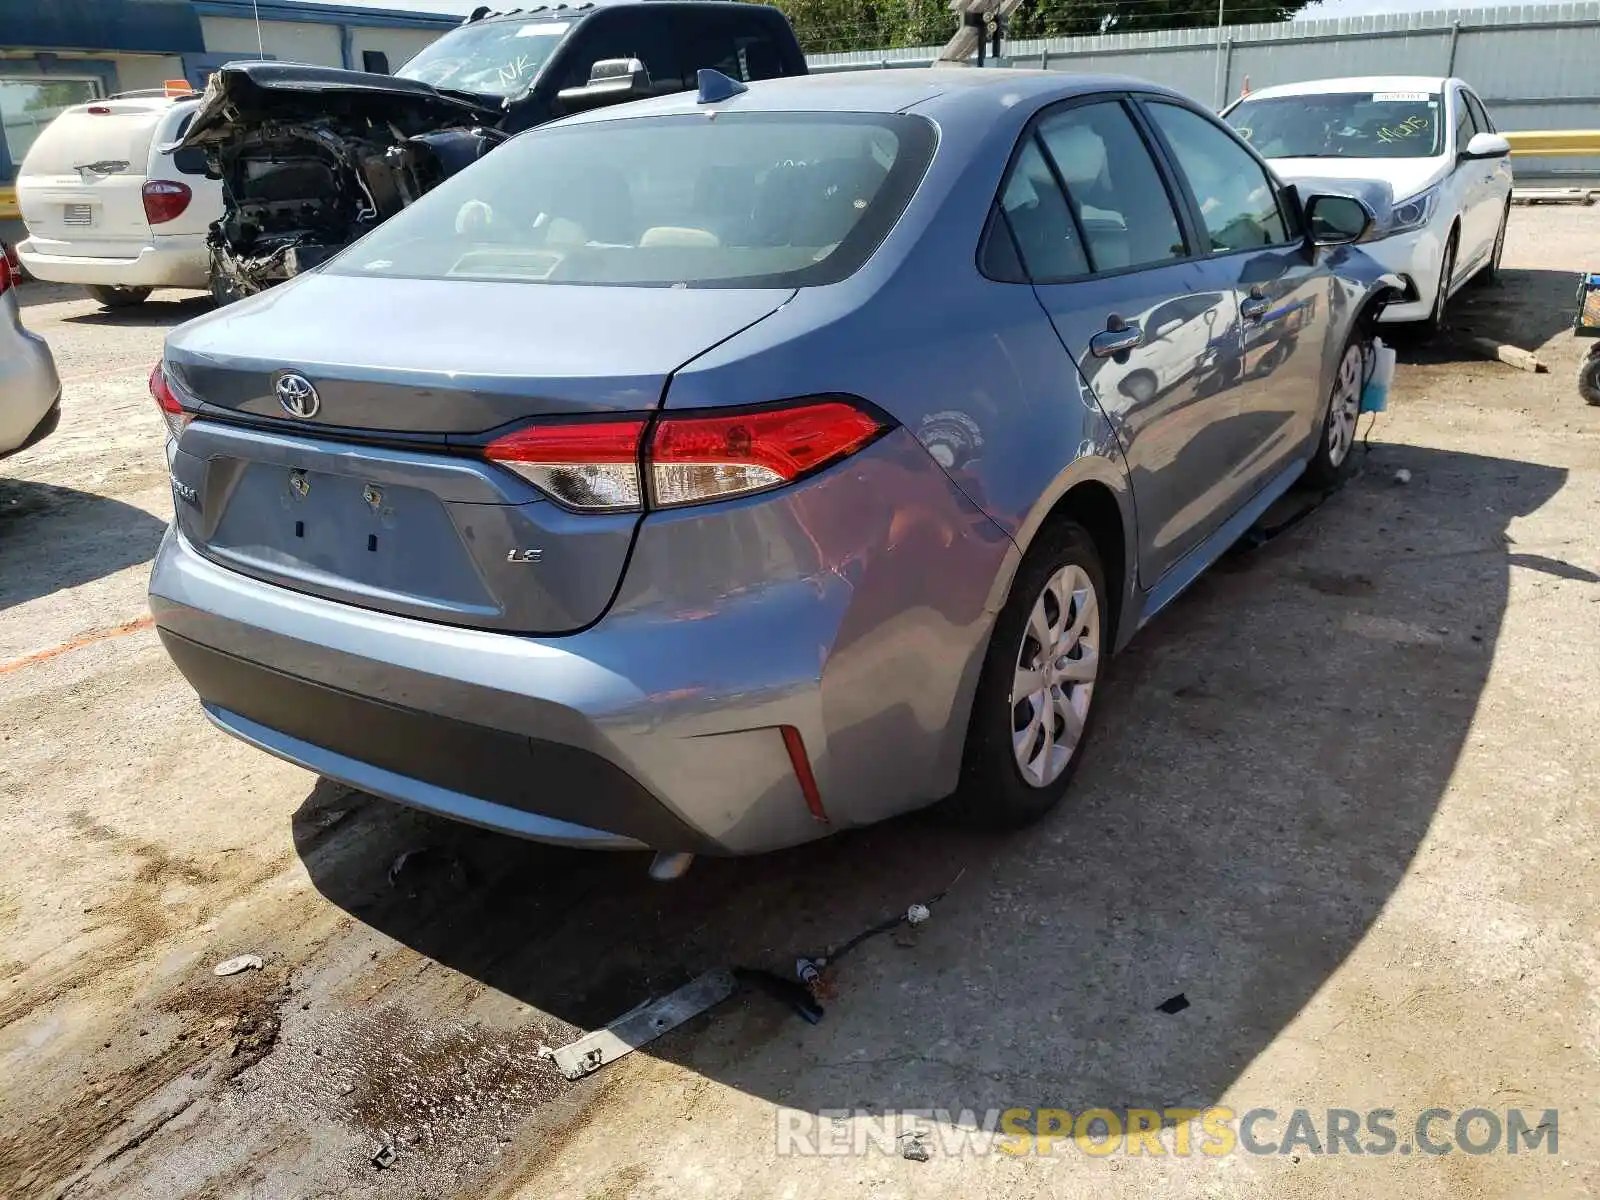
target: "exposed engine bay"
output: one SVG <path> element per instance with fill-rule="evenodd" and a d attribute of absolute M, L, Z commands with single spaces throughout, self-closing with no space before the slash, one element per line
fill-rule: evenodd
<path fill-rule="evenodd" d="M 263 62 L 230 65 L 214 75 L 181 146 L 205 148 L 209 173 L 223 181 L 224 215 L 209 233 L 213 293 L 223 302 L 254 294 L 318 265 L 451 175 L 471 164 L 508 137 L 494 123 L 500 112 L 414 81 L 313 67 Z"/>

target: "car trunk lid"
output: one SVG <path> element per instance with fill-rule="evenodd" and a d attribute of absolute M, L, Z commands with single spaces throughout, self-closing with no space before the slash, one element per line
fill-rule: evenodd
<path fill-rule="evenodd" d="M 481 453 L 493 434 L 544 421 L 654 412 L 675 369 L 778 309 L 793 291 L 585 287 L 470 281 L 366 280 L 318 273 L 191 323 L 169 339 L 165 369 L 184 403 L 197 413 L 173 456 L 180 528 L 201 553 L 245 574 L 343 602 L 442 622 L 523 633 L 557 634 L 581 628 L 601 617 L 620 581 L 640 513 L 573 511 Z M 276 385 L 288 372 L 315 389 L 316 409 L 307 420 L 289 416 Z"/>

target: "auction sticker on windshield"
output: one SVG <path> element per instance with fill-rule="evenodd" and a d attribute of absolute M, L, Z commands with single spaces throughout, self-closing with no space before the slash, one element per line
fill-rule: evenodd
<path fill-rule="evenodd" d="M 1372 101 L 1376 103 L 1413 103 L 1426 102 L 1431 98 L 1427 92 L 1375 92 L 1372 97 Z"/>
<path fill-rule="evenodd" d="M 515 35 L 518 38 L 562 35 L 567 32 L 570 27 L 570 23 L 562 22 L 541 22 L 522 26 Z"/>

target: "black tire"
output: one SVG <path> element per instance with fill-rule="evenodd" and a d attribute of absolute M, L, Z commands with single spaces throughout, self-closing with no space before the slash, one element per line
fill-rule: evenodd
<path fill-rule="evenodd" d="M 1346 343 L 1337 362 L 1319 432 L 1318 444 L 1304 475 L 1305 482 L 1317 488 L 1334 488 L 1348 478 L 1354 459 L 1355 430 L 1359 420 L 1359 404 L 1365 379 L 1366 353 L 1363 340 L 1358 335 Z M 1346 393 L 1352 361 L 1355 375 L 1353 409 Z"/>
<path fill-rule="evenodd" d="M 1577 381 L 1580 395 L 1590 406 L 1600 406 L 1600 344 L 1596 344 L 1579 364 Z"/>
<path fill-rule="evenodd" d="M 153 289 L 148 287 L 106 286 L 94 285 L 87 286 L 86 290 L 92 298 L 107 309 L 119 309 L 135 307 L 143 303 L 150 295 Z"/>
<path fill-rule="evenodd" d="M 1499 286 L 1504 282 L 1501 267 L 1504 245 L 1511 207 L 1508 197 L 1497 233 L 1491 257 L 1487 265 L 1478 274 L 1473 281 L 1477 286 L 1492 287 Z"/>
<path fill-rule="evenodd" d="M 1426 337 L 1436 336 L 1443 328 L 1445 311 L 1449 296 L 1449 286 L 1454 274 L 1459 242 L 1458 231 L 1453 228 L 1447 240 L 1441 264 L 1440 277 L 1434 306 L 1430 316 L 1419 323 L 1420 331 Z"/>
<path fill-rule="evenodd" d="M 1103 568 L 1093 540 L 1080 525 L 1065 521 L 1041 533 L 1017 572 L 1008 600 L 996 622 L 974 697 L 958 791 L 943 804 L 946 814 L 966 825 L 994 829 L 1015 829 L 1036 821 L 1055 807 L 1066 793 L 1091 736 L 1098 707 L 1093 694 L 1103 683 L 1114 630 Z M 1043 784 L 1025 779 L 1013 743 L 1019 712 L 1030 709 L 1027 701 L 1011 705 L 1013 685 L 1032 612 L 1051 580 L 1068 568 L 1076 568 L 1092 587 L 1097 618 L 1093 676 L 1082 696 L 1085 706 L 1081 730 L 1060 772 Z M 1063 629 L 1072 629 L 1082 613 L 1072 607 L 1063 620 Z M 1059 737 L 1065 730 L 1061 720 L 1052 710 L 1053 733 Z M 1071 696 L 1076 699 L 1081 683 L 1071 684 Z"/>

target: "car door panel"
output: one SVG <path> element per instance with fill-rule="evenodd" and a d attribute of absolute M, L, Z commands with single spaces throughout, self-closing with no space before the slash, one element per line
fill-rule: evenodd
<path fill-rule="evenodd" d="M 1039 299 L 1064 347 L 1119 436 L 1140 521 L 1139 578 L 1148 587 L 1219 525 L 1238 502 L 1228 483 L 1227 464 L 1242 456 L 1232 384 L 1239 378 L 1237 312 L 1231 289 L 1223 287 L 1213 263 L 1189 260 L 1187 237 L 1173 194 L 1129 108 L 1117 99 L 1102 99 L 1045 113 L 1036 126 L 1036 144 L 1019 152 L 1012 179 L 1032 175 L 1028 193 L 1069 198 L 1047 216 L 1008 186 L 1002 201 Z M 1064 250 L 1056 239 L 1057 228 L 1068 241 Z"/>
<path fill-rule="evenodd" d="M 1239 315 L 1239 374 L 1234 383 L 1235 456 L 1224 468 L 1227 489 L 1242 500 L 1253 495 L 1305 451 L 1321 417 L 1322 380 L 1331 278 L 1324 261 L 1309 249 L 1301 234 L 1299 208 L 1231 129 L 1187 107 L 1153 99 L 1141 105 L 1175 168 L 1200 235 L 1209 241 L 1209 268 L 1217 286 L 1232 293 Z"/>

